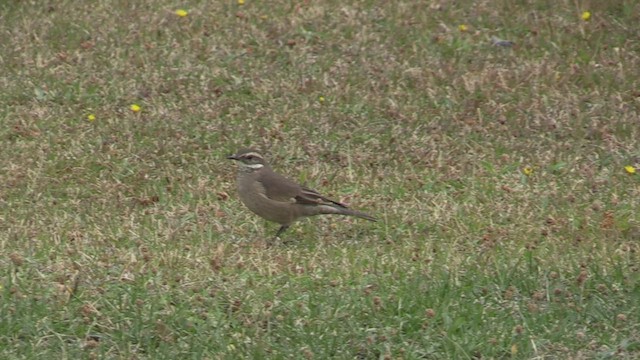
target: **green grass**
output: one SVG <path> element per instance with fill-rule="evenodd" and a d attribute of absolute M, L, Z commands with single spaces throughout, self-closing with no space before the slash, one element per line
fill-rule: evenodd
<path fill-rule="evenodd" d="M 0 358 L 121 358 L 125 359 L 208 358 L 471 359 L 640 358 L 640 176 L 625 172 L 625 165 L 640 168 L 640 41 L 640 7 L 635 1 L 593 2 L 587 7 L 572 1 L 344 2 L 170 2 L 159 0 L 131 2 L 61 0 L 46 5 L 23 1 L 0 4 L 0 122 Z M 265 223 L 241 205 L 235 192 L 235 169 L 225 156 L 246 145 L 266 150 L 276 170 L 377 217 L 378 224 L 333 216 L 297 222 L 285 235 L 286 244 L 265 247 L 278 226 Z M 516 42 L 513 48 L 493 47 L 488 39 L 493 35 Z M 179 6 L 190 13 L 182 19 L 173 13 Z M 580 20 L 585 9 L 593 13 L 590 21 Z M 134 102 L 143 109 L 136 114 L 129 109 Z"/>

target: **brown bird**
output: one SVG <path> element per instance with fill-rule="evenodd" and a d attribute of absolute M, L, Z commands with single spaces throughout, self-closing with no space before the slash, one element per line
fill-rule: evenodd
<path fill-rule="evenodd" d="M 290 227 L 292 223 L 301 218 L 323 214 L 335 214 L 359 217 L 371 221 L 377 221 L 374 217 L 359 211 L 350 209 L 344 204 L 327 198 L 316 191 L 300 185 L 293 181 L 273 171 L 262 155 L 254 149 L 242 149 L 227 158 L 238 162 L 237 184 L 240 200 L 253 212 L 266 220 L 278 223 L 281 225 L 274 238 L 277 238 Z"/>

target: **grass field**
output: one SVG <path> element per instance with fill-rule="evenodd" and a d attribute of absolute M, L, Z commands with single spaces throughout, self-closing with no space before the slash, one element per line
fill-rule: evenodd
<path fill-rule="evenodd" d="M 404 359 L 557 359 L 640 358 L 640 168 L 640 53 L 640 4 L 636 1 L 280 1 L 8 1 L 0 3 L 0 264 L 0 359 L 225 359 L 229 358 Z M 295 224 L 285 235 L 286 242 L 268 248 L 265 241 L 278 230 L 243 207 L 235 191 L 235 167 L 225 156 L 246 145 L 266 150 L 276 170 L 381 219 L 376 223 L 341 217 L 320 217 Z M 516 42 L 512 47 L 492 45 L 492 36 Z"/>

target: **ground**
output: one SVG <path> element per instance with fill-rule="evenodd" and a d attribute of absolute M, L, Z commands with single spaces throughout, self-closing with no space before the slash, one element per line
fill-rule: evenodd
<path fill-rule="evenodd" d="M 126 359 L 237 358 L 450 359 L 487 358 L 549 359 L 640 358 L 640 145 L 640 5 L 635 1 L 280 1 L 59 1 L 13 1 L 0 4 L 0 122 L 0 358 L 119 358 Z M 235 191 L 235 168 L 226 156 L 247 145 L 265 150 L 275 170 L 380 219 L 377 223 L 336 216 L 318 217 L 294 224 L 280 244 L 265 246 L 279 226 L 266 223 L 242 206 Z"/>

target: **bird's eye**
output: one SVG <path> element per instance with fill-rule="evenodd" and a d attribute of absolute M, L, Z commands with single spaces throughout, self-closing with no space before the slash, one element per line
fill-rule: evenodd
<path fill-rule="evenodd" d="M 247 158 L 249 160 L 253 160 L 254 158 L 254 156 L 252 155 L 248 155 Z"/>

